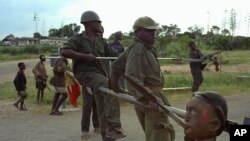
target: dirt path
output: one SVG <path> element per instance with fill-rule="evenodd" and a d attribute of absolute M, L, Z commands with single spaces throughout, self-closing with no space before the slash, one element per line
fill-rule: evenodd
<path fill-rule="evenodd" d="M 42 110 L 40 110 L 44 112 L 39 112 L 39 109 L 49 109 L 49 107 L 45 105 L 27 105 L 27 107 L 31 107 L 28 111 L 22 112 L 19 111 L 12 106 L 13 101 L 0 101 L 0 126 L 0 141 L 65 141 L 80 141 L 80 131 L 81 111 L 77 110 L 64 112 L 64 116 L 49 116 L 48 113 Z M 125 139 L 120 139 L 120 141 L 144 141 L 144 135 L 139 124 L 132 105 L 130 104 L 124 104 L 121 108 L 121 116 L 123 127 L 128 135 Z M 229 118 L 238 122 L 242 124 L 244 116 L 250 116 L 250 112 L 249 110 L 250 104 L 249 102 L 250 98 L 250 94 L 246 95 L 242 94 L 240 95 L 230 96 L 226 98 L 228 102 L 229 110 Z M 182 141 L 183 136 L 183 132 L 180 126 L 171 120 L 174 125 L 176 132 L 176 141 Z M 228 141 L 229 137 L 227 133 L 223 133 L 216 141 Z M 95 141 L 100 141 L 101 139 L 100 135 L 91 133 L 91 138 L 88 140 Z M 171 104 L 176 107 L 184 109 L 185 102 L 178 103 Z"/>

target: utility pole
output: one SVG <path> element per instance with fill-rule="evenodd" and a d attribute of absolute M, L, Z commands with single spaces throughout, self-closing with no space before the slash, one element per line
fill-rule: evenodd
<path fill-rule="evenodd" d="M 46 33 L 45 26 L 45 20 L 43 20 L 42 25 L 41 33 L 44 37 L 45 35 L 45 31 Z"/>
<path fill-rule="evenodd" d="M 39 23 L 39 17 L 35 11 L 34 15 L 33 20 L 35 23 L 35 33 L 37 33 L 38 21 Z"/>

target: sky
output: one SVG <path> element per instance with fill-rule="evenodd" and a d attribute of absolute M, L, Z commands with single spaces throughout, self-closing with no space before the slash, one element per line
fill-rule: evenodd
<path fill-rule="evenodd" d="M 117 31 L 128 32 L 132 31 L 132 27 L 135 20 L 143 16 L 149 16 L 161 25 L 166 25 L 175 24 L 180 28 L 182 33 L 189 30 L 186 28 L 196 25 L 204 28 L 204 33 L 214 25 L 223 28 L 223 21 L 229 21 L 229 14 L 231 9 L 235 10 L 237 14 L 237 22 L 236 35 L 250 36 L 248 29 L 248 19 L 250 19 L 250 15 L 249 0 L 1 0 L 0 9 L 0 40 L 12 33 L 16 37 L 33 37 L 33 33 L 36 32 L 36 28 L 34 20 L 35 12 L 39 20 L 37 24 L 37 32 L 47 37 L 49 29 L 54 28 L 59 29 L 62 25 L 66 25 L 72 23 L 76 23 L 81 26 L 81 31 L 85 29 L 80 23 L 81 14 L 85 11 L 91 10 L 96 12 L 102 21 L 102 24 L 105 30 L 104 37 L 109 37 L 109 35 Z M 228 23 L 225 28 L 229 29 Z"/>

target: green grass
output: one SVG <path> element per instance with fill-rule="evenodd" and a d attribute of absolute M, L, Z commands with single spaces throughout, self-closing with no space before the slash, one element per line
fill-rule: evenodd
<path fill-rule="evenodd" d="M 0 100 L 13 100 L 13 101 L 18 99 L 17 93 L 12 82 L 8 82 L 4 84 L 1 84 L 0 87 Z M 35 81 L 33 77 L 28 77 L 27 80 L 27 89 L 26 91 L 28 95 L 28 99 L 27 97 L 26 102 L 34 104 L 36 104 L 37 93 L 37 89 L 35 87 Z M 44 92 L 44 103 L 42 104 L 48 104 L 49 106 L 52 102 L 52 101 L 54 94 L 54 90 L 53 86 L 52 86 L 48 84 L 48 85 L 51 90 L 50 92 L 47 88 L 46 88 Z M 82 100 L 81 95 L 78 99 L 78 103 L 81 104 L 82 102 Z"/>
<path fill-rule="evenodd" d="M 214 91 L 218 92 L 223 95 L 246 94 L 250 94 L 250 79 L 242 81 L 237 80 L 235 77 L 245 75 L 250 76 L 250 72 L 245 72 L 243 73 L 239 71 L 238 73 L 219 73 L 203 71 L 204 80 L 199 90 L 202 91 Z M 170 88 L 171 87 L 191 87 L 192 83 L 192 75 L 188 72 L 186 73 L 175 73 L 165 74 L 165 83 L 164 87 Z M 230 61 L 227 65 L 229 66 L 241 63 L 249 63 L 248 59 L 249 57 L 250 51 L 228 51 L 222 53 L 222 59 L 231 59 L 236 58 L 238 62 L 234 62 Z M 0 84 L 0 100 L 13 100 L 13 101 L 17 99 L 17 95 L 12 82 L 9 82 L 5 84 Z M 191 94 L 190 90 L 175 90 L 171 91 L 166 91 L 165 93 L 167 97 L 168 97 L 170 101 L 182 101 L 190 98 Z M 27 79 L 28 83 L 27 88 L 28 95 L 27 102 L 32 103 L 36 103 L 36 93 L 35 82 L 33 77 L 28 77 Z M 10 60 L 21 59 L 19 58 L 25 59 L 22 57 L 32 57 L 32 55 L 16 55 L 10 56 L 6 54 L 0 54 L 0 61 L 2 57 L 5 61 Z M 51 104 L 54 93 L 49 91 L 46 88 L 45 92 L 44 99 L 45 104 Z M 169 63 L 176 63 L 168 60 L 169 61 L 161 61 L 161 66 Z M 79 97 L 79 103 L 82 104 L 82 98 Z M 49 85 L 52 90 L 53 90 L 53 87 Z M 52 72 L 48 75 L 51 76 Z"/>
<path fill-rule="evenodd" d="M 242 80 L 244 81 L 240 81 L 235 77 L 245 75 L 250 76 L 250 73 L 227 73 L 207 72 L 203 72 L 204 81 L 200 87 L 199 91 L 214 91 L 219 93 L 224 96 L 239 94 L 250 94 L 250 79 Z M 183 87 L 191 87 L 192 85 L 192 78 L 191 74 L 183 73 L 181 74 L 169 74 L 165 75 L 165 83 L 164 87 L 172 88 Z M 164 92 L 166 96 L 167 97 L 168 97 L 170 101 L 178 102 L 179 101 L 184 101 L 188 99 L 189 99 L 192 94 L 191 90 L 169 90 Z"/>

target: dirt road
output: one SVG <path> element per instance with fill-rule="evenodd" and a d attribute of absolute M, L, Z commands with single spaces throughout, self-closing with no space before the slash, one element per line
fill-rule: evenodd
<path fill-rule="evenodd" d="M 6 82 L 12 81 L 14 78 L 18 70 L 18 66 L 17 65 L 19 61 L 23 61 L 26 65 L 26 68 L 25 73 L 27 77 L 29 76 L 33 76 L 32 71 L 32 69 L 39 60 L 37 59 L 32 59 L 30 60 L 21 60 L 17 61 L 1 62 L 0 65 L 0 84 L 2 84 Z"/>
<path fill-rule="evenodd" d="M 49 108 L 44 105 L 32 106 L 33 108 L 25 112 L 21 112 L 16 109 L 12 105 L 13 102 L 7 101 L 0 101 L 1 105 L 0 114 L 0 141 L 80 141 L 80 128 L 81 112 L 80 110 L 64 112 L 64 116 L 52 116 L 48 115 L 48 112 L 40 112 L 36 109 Z M 121 115 L 123 127 L 128 135 L 125 139 L 120 139 L 120 141 L 144 141 L 144 135 L 141 128 L 139 124 L 132 105 L 130 104 L 124 104 L 121 108 Z M 229 110 L 229 118 L 238 122 L 242 124 L 244 116 L 250 116 L 250 112 L 249 109 L 250 105 L 249 101 L 250 99 L 250 95 L 241 94 L 241 95 L 230 96 L 226 98 L 228 102 Z M 183 141 L 183 132 L 180 126 L 171 120 L 175 127 L 176 133 L 176 141 Z M 216 141 L 228 141 L 229 137 L 227 133 L 223 133 Z M 91 138 L 88 140 L 95 141 L 100 141 L 101 139 L 100 135 L 91 133 Z M 185 102 L 178 103 L 171 104 L 176 107 L 184 109 Z M 28 104 L 27 107 L 30 107 Z"/>

